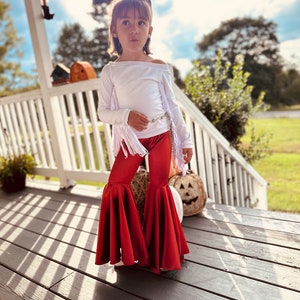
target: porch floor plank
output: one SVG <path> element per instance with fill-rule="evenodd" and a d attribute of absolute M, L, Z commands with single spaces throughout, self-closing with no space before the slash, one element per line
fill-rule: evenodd
<path fill-rule="evenodd" d="M 194 218 L 184 218 L 183 224 L 187 227 L 208 232 L 219 234 L 227 236 L 239 237 L 246 240 L 254 241 L 276 245 L 284 245 L 288 248 L 298 249 L 300 242 L 300 235 L 296 235 L 292 233 L 266 229 L 262 227 L 252 227 L 240 224 L 234 224 L 227 222 L 210 219 L 206 218 L 206 212 L 203 213 L 205 214 L 201 216 L 201 220 L 196 223 Z"/>
<path fill-rule="evenodd" d="M 39 300 L 43 299 L 48 300 L 62 300 L 63 298 L 42 287 L 38 284 L 30 280 L 29 280 L 15 272 L 11 270 L 6 268 L 1 265 L 0 268 L 0 299 L 3 300 L 23 300 L 21 299 Z"/>
<path fill-rule="evenodd" d="M 80 186 L 65 190 L 52 183 L 32 181 L 24 191 L 14 194 L 5 194 L 0 190 L 0 300 L 41 299 L 78 299 L 82 300 L 97 299 L 188 299 L 272 299 L 277 300 L 282 299 L 293 300 L 300 299 L 300 215 L 289 214 L 226 206 L 208 203 L 202 215 L 183 218 L 183 227 L 190 249 L 181 270 L 156 275 L 145 269 L 137 267 L 127 267 L 115 268 L 108 264 L 99 267 L 94 264 L 101 190 L 93 187 Z"/>

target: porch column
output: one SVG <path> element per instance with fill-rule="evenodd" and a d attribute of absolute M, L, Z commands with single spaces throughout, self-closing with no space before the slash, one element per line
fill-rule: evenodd
<path fill-rule="evenodd" d="M 66 141 L 67 139 L 64 132 L 63 127 L 62 117 L 58 97 L 50 97 L 49 93 L 50 89 L 53 89 L 50 78 L 53 68 L 48 42 L 40 0 L 24 0 L 25 4 L 32 42 L 38 74 L 39 81 L 41 90 L 43 103 L 50 133 L 53 150 L 57 169 L 57 175 L 60 181 L 61 187 L 68 187 L 74 185 L 74 181 L 68 178 L 63 170 L 71 170 L 71 164 L 69 150 Z"/>

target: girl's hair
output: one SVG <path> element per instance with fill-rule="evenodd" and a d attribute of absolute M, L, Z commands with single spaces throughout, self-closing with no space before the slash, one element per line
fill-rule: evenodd
<path fill-rule="evenodd" d="M 116 27 L 116 23 L 118 18 L 122 17 L 127 14 L 128 10 L 132 9 L 138 13 L 142 17 L 149 21 L 150 25 L 152 21 L 152 13 L 151 0 L 113 0 L 111 4 L 111 15 L 109 31 L 109 44 L 108 53 L 113 56 L 114 55 L 118 56 L 122 54 L 123 50 L 118 38 L 113 36 L 112 31 L 113 27 Z M 150 49 L 150 37 L 148 37 L 143 49 L 146 54 L 151 54 Z"/>

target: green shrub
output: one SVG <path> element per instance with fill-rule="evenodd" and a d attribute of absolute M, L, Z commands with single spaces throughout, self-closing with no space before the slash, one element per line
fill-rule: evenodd
<path fill-rule="evenodd" d="M 199 109 L 224 136 L 230 143 L 234 147 L 250 162 L 262 158 L 267 151 L 268 147 L 268 139 L 263 132 L 259 137 L 255 132 L 255 128 L 252 128 L 252 136 L 249 146 L 242 146 L 241 138 L 246 132 L 246 126 L 250 117 L 257 112 L 264 111 L 268 108 L 263 101 L 264 95 L 262 91 L 254 104 L 251 95 L 254 86 L 246 84 L 250 74 L 243 71 L 244 60 L 240 57 L 233 66 L 226 62 L 222 61 L 222 53 L 220 50 L 217 54 L 214 66 L 209 66 L 201 65 L 196 61 L 192 70 L 185 79 L 185 93 L 195 104 Z"/>

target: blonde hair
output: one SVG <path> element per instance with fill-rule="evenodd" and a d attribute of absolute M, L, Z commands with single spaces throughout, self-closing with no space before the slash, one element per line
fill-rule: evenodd
<path fill-rule="evenodd" d="M 108 52 L 111 56 L 116 55 L 118 56 L 122 54 L 122 47 L 117 37 L 113 37 L 112 31 L 116 26 L 117 19 L 125 15 L 131 9 L 137 11 L 139 15 L 149 21 L 150 25 L 152 22 L 152 9 L 150 0 L 113 0 L 111 4 L 111 10 L 109 32 L 109 45 Z M 150 49 L 150 38 L 149 36 L 143 49 L 146 54 L 151 54 Z"/>

